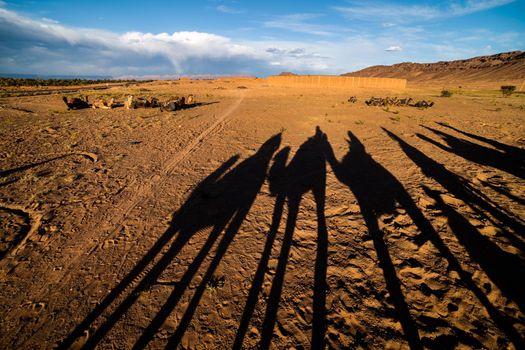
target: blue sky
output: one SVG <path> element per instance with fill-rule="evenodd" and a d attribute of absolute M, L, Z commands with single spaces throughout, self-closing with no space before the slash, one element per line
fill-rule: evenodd
<path fill-rule="evenodd" d="M 0 0 L 0 73 L 136 76 L 152 75 L 159 76 L 186 74 L 250 74 L 261 76 L 287 71 L 306 74 L 339 74 L 378 64 L 392 64 L 406 61 L 423 62 L 457 59 L 525 49 L 525 0 L 383 1 L 243 1 L 211 0 L 198 2 L 158 0 L 144 2 L 132 1 Z"/>

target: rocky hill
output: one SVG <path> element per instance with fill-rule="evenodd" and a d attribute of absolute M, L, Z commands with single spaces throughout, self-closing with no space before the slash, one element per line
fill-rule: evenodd
<path fill-rule="evenodd" d="M 514 52 L 501 53 L 489 56 L 481 56 L 462 60 L 448 61 L 442 61 L 434 63 L 414 63 L 408 62 L 396 64 L 389 66 L 378 65 L 369 67 L 362 70 L 341 75 L 345 76 L 388 77 L 391 78 L 403 78 L 408 80 L 408 82 L 427 82 L 431 81 L 438 82 L 457 82 L 492 81 L 499 81 L 525 79 L 525 52 L 519 51 L 512 51 Z"/>

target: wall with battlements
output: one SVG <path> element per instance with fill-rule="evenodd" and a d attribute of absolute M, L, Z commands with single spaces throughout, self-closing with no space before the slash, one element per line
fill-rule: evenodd
<path fill-rule="evenodd" d="M 406 79 L 383 78 L 367 77 L 326 76 L 269 76 L 267 79 L 269 85 L 274 86 L 307 87 L 331 87 L 354 88 L 377 88 L 404 89 L 406 86 Z"/>

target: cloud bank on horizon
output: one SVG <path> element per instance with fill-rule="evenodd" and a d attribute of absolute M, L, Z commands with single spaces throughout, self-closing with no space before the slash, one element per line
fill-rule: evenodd
<path fill-rule="evenodd" d="M 57 0 L 52 2 L 0 1 L 0 74 L 151 76 L 202 74 L 248 74 L 260 76 L 286 71 L 308 74 L 339 74 L 377 64 L 390 64 L 404 61 L 425 62 L 455 59 L 525 48 L 525 24 L 520 13 L 525 13 L 524 1 L 503 0 L 455 1 L 434 2 L 430 5 L 407 1 L 387 2 L 366 2 L 342 1 L 337 7 L 305 3 L 303 7 L 254 2 L 249 3 L 215 0 L 180 11 L 165 9 L 135 17 L 127 5 L 116 0 L 114 10 L 94 0 L 90 9 Z M 147 7 L 155 9 L 155 2 L 149 2 Z"/>

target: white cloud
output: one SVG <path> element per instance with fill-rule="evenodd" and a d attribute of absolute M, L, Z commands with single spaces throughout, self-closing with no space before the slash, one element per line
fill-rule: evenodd
<path fill-rule="evenodd" d="M 451 14 L 455 16 L 459 16 L 473 13 L 505 5 L 513 2 L 516 0 L 468 0 L 463 3 L 452 3 L 449 8 Z"/>
<path fill-rule="evenodd" d="M 51 61 L 49 68 L 53 67 L 75 71 L 82 61 L 89 60 L 97 62 L 94 66 L 99 71 L 106 69 L 125 72 L 136 65 L 152 63 L 161 63 L 166 70 L 171 68 L 176 74 L 203 68 L 209 65 L 212 70 L 219 62 L 235 64 L 242 61 L 247 68 L 252 64 L 257 67 L 264 63 L 265 54 L 254 50 L 253 48 L 235 43 L 226 37 L 208 33 L 192 32 L 158 33 L 129 32 L 122 34 L 93 29 L 68 27 L 45 20 L 34 20 L 0 8 L 0 35 L 3 39 L 1 50 L 4 54 L 22 56 L 29 69 L 42 68 L 39 61 L 46 57 L 51 60 L 58 53 L 65 60 L 71 59 L 69 63 L 61 67 Z M 22 51 L 34 50 L 41 47 L 38 56 L 32 61 L 30 55 L 23 55 Z"/>
<path fill-rule="evenodd" d="M 417 19 L 418 20 L 426 20 L 435 18 L 440 16 L 440 10 L 436 8 L 428 6 L 416 5 L 405 6 L 401 5 L 386 3 L 367 3 L 361 4 L 352 4 L 352 6 L 344 7 L 334 7 L 334 9 L 349 19 L 354 19 L 366 21 L 386 20 L 390 24 L 394 24 L 394 22 L 398 22 Z"/>
<path fill-rule="evenodd" d="M 494 50 L 501 51 L 501 42 L 509 41 L 506 47 L 511 48 L 523 46 L 523 41 L 512 32 L 496 34 L 490 33 L 479 35 L 496 38 L 500 35 L 500 43 L 489 39 L 475 44 L 479 46 L 466 48 L 453 40 L 457 33 L 449 38 L 443 38 L 443 33 L 426 32 L 418 26 L 395 25 L 379 34 L 354 33 L 325 26 L 306 28 L 310 31 L 327 33 L 338 32 L 334 36 L 319 34 L 315 40 L 282 40 L 267 37 L 259 40 L 236 40 L 211 33 L 184 31 L 169 33 L 153 33 L 135 32 L 119 33 L 89 28 L 74 28 L 50 21 L 31 19 L 0 7 L 0 66 L 3 73 L 18 73 L 127 76 L 189 74 L 226 73 L 264 75 L 287 71 L 303 74 L 339 74 L 378 64 L 390 64 L 402 61 L 432 61 L 464 58 L 483 54 L 487 51 L 486 46 L 490 44 Z M 291 18 L 298 24 L 317 19 L 319 15 L 305 14 Z M 395 55 L 385 53 L 385 48 L 389 51 L 397 51 Z"/>
<path fill-rule="evenodd" d="M 216 10 L 223 13 L 232 14 L 241 14 L 245 12 L 234 8 L 232 8 L 224 5 L 220 5 L 216 7 Z"/>
<path fill-rule="evenodd" d="M 325 44 L 288 41 L 267 40 L 251 41 L 234 41 L 227 37 L 209 33 L 184 31 L 171 33 L 156 33 L 128 32 L 121 34 L 89 28 L 75 28 L 45 20 L 35 20 L 4 9 L 0 9 L 0 37 L 4 38 L 0 44 L 0 65 L 5 73 L 75 74 L 126 75 L 141 75 L 219 73 L 266 74 L 279 72 L 274 67 L 306 73 L 325 72 L 338 74 L 347 70 L 340 65 L 330 64 L 333 55 L 324 55 Z"/>
<path fill-rule="evenodd" d="M 330 36 L 340 29 L 334 26 L 310 23 L 308 21 L 321 17 L 321 14 L 305 13 L 296 13 L 298 14 L 293 14 L 276 17 L 272 20 L 264 22 L 264 26 L 268 28 L 277 28 L 299 33 L 303 33 L 320 36 Z"/>
<path fill-rule="evenodd" d="M 56 24 L 60 23 L 56 20 L 51 19 L 46 17 L 42 17 L 42 19 L 40 19 L 44 22 Z"/>
<path fill-rule="evenodd" d="M 341 6 L 332 8 L 347 18 L 368 21 L 388 21 L 385 23 L 392 24 L 402 22 L 413 22 L 461 16 L 505 5 L 513 2 L 516 0 L 465 0 L 467 1 L 450 2 L 445 6 L 415 5 L 409 5 L 395 4 L 384 2 L 351 2 L 349 6 Z"/>
<path fill-rule="evenodd" d="M 395 51 L 402 51 L 402 48 L 399 46 L 389 46 L 389 47 L 384 50 L 386 51 L 390 51 L 388 52 Z"/>

